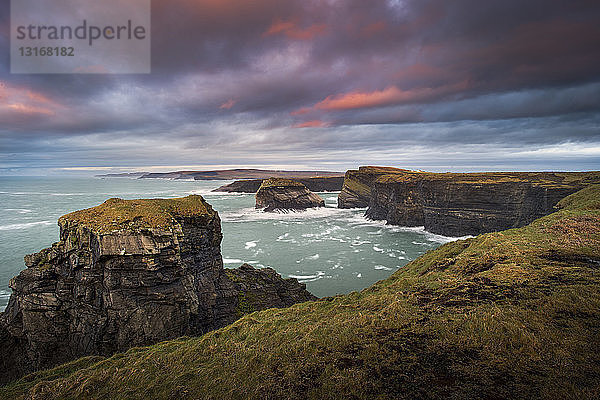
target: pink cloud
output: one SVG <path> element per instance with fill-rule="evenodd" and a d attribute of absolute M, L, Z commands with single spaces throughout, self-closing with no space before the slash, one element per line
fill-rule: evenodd
<path fill-rule="evenodd" d="M 337 95 L 329 96 L 314 106 L 314 108 L 329 111 L 335 111 L 383 107 L 402 104 L 419 103 L 427 101 L 434 101 L 450 94 L 458 93 L 469 88 L 469 81 L 464 81 L 459 83 L 432 88 L 427 87 L 408 90 L 403 90 L 395 86 L 390 86 L 386 89 L 369 92 L 362 92 L 358 91 Z"/>
<path fill-rule="evenodd" d="M 311 40 L 316 36 L 324 33 L 326 29 L 326 24 L 314 24 L 304 29 L 299 27 L 295 22 L 287 21 L 277 20 L 263 33 L 263 37 L 278 35 L 284 35 L 291 39 L 300 40 Z"/>
<path fill-rule="evenodd" d="M 44 95 L 27 88 L 14 86 L 10 86 L 3 82 L 0 82 L 0 115 L 55 115 L 57 109 L 63 106 L 53 101 Z"/>
<path fill-rule="evenodd" d="M 237 101 L 233 99 L 229 99 L 229 100 L 222 104 L 221 104 L 219 108 L 223 110 L 228 110 L 232 108 L 237 102 Z"/>
<path fill-rule="evenodd" d="M 330 125 L 329 124 L 323 121 L 319 120 L 313 120 L 294 125 L 293 128 L 310 128 L 323 127 L 327 127 Z"/>

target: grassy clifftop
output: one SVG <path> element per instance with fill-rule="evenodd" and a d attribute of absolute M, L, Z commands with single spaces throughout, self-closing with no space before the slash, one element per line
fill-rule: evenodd
<path fill-rule="evenodd" d="M 0 398 L 57 399 L 91 398 L 130 399 L 161 398 L 167 399 L 304 398 L 324 399 L 343 398 L 413 399 L 418 398 L 446 399 L 563 398 L 592 399 L 600 394 L 600 219 L 600 186 L 595 184 L 561 201 L 562 209 L 523 228 L 482 235 L 472 239 L 450 243 L 424 255 L 385 280 L 364 291 L 308 303 L 250 314 L 232 325 L 197 338 L 183 338 L 129 351 L 106 359 L 90 358 L 28 376 L 0 390 Z"/>
<path fill-rule="evenodd" d="M 104 233 L 117 230 L 134 228 L 138 229 L 157 228 L 168 228 L 173 225 L 177 217 L 210 216 L 214 215 L 212 208 L 200 195 L 191 195 L 183 198 L 161 199 L 148 199 L 126 200 L 118 198 L 111 198 L 98 206 L 78 211 L 62 216 L 59 220 L 59 224 L 73 222 L 84 225 L 97 232 Z"/>

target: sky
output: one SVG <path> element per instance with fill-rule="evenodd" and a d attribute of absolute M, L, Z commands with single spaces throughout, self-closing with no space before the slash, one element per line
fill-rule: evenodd
<path fill-rule="evenodd" d="M 153 0 L 151 27 L 151 74 L 10 74 L 10 22 L 9 1 L 0 4 L 0 175 L 90 174 L 108 172 L 201 170 L 237 167 L 342 171 L 362 165 L 381 165 L 435 171 L 562 170 L 600 170 L 600 3 L 596 0 L 251 0 Z"/>

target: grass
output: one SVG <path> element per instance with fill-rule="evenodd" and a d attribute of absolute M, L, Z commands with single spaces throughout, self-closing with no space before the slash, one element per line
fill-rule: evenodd
<path fill-rule="evenodd" d="M 103 233 L 124 229 L 139 229 L 162 228 L 168 229 L 174 225 L 175 220 L 182 217 L 213 216 L 214 212 L 209 204 L 200 195 L 191 195 L 183 198 L 159 199 L 125 200 L 117 198 L 111 198 L 98 206 L 78 211 L 62 216 L 59 220 L 59 224 L 72 223 L 84 225 L 96 232 Z"/>
<path fill-rule="evenodd" d="M 89 358 L 24 378 L 0 390 L 0 398 L 33 399 L 342 399 L 597 399 L 600 393 L 600 187 L 595 184 L 561 201 L 561 210 L 522 228 L 482 235 L 471 239 L 449 243 L 422 256 L 388 278 L 363 291 L 277 309 L 251 313 L 227 327 L 196 338 L 183 338 L 129 351 L 106 359 Z"/>
<path fill-rule="evenodd" d="M 281 187 L 305 187 L 305 185 L 300 182 L 291 179 L 277 178 L 270 178 L 263 181 L 260 188 L 262 189 L 266 188 Z"/>
<path fill-rule="evenodd" d="M 486 184 L 509 183 L 519 183 L 524 182 L 539 186 L 550 188 L 560 188 L 579 187 L 591 184 L 596 184 L 600 183 L 600 172 L 496 172 L 474 173 L 432 173 L 428 172 L 399 170 L 395 171 L 392 170 L 388 171 L 375 169 L 371 171 L 381 175 L 375 180 L 379 183 L 393 183 L 410 182 L 422 180 L 435 180 L 450 181 L 454 183 L 467 184 Z"/>

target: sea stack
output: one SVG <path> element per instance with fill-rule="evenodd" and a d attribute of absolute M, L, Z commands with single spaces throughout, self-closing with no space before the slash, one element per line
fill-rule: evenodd
<path fill-rule="evenodd" d="M 283 307 L 316 298 L 294 279 L 283 279 L 272 269 L 255 269 L 247 264 L 237 269 L 224 269 L 220 249 L 222 237 L 219 214 L 200 196 L 189 196 L 184 198 L 139 200 L 110 199 L 99 206 L 65 215 L 59 219 L 60 241 L 49 248 L 25 257 L 26 269 L 9 282 L 13 292 L 5 312 L 0 315 L 0 382 L 6 382 L 33 371 L 54 366 L 86 355 L 109 355 L 136 346 L 146 345 L 186 335 L 199 335 L 231 323 L 246 313 L 273 307 Z"/>
<path fill-rule="evenodd" d="M 256 208 L 269 212 L 296 210 L 303 210 L 316 207 L 324 207 L 325 203 L 323 199 L 311 191 L 303 184 L 294 180 L 277 178 L 272 178 L 263 181 L 259 189 L 256 194 Z"/>

